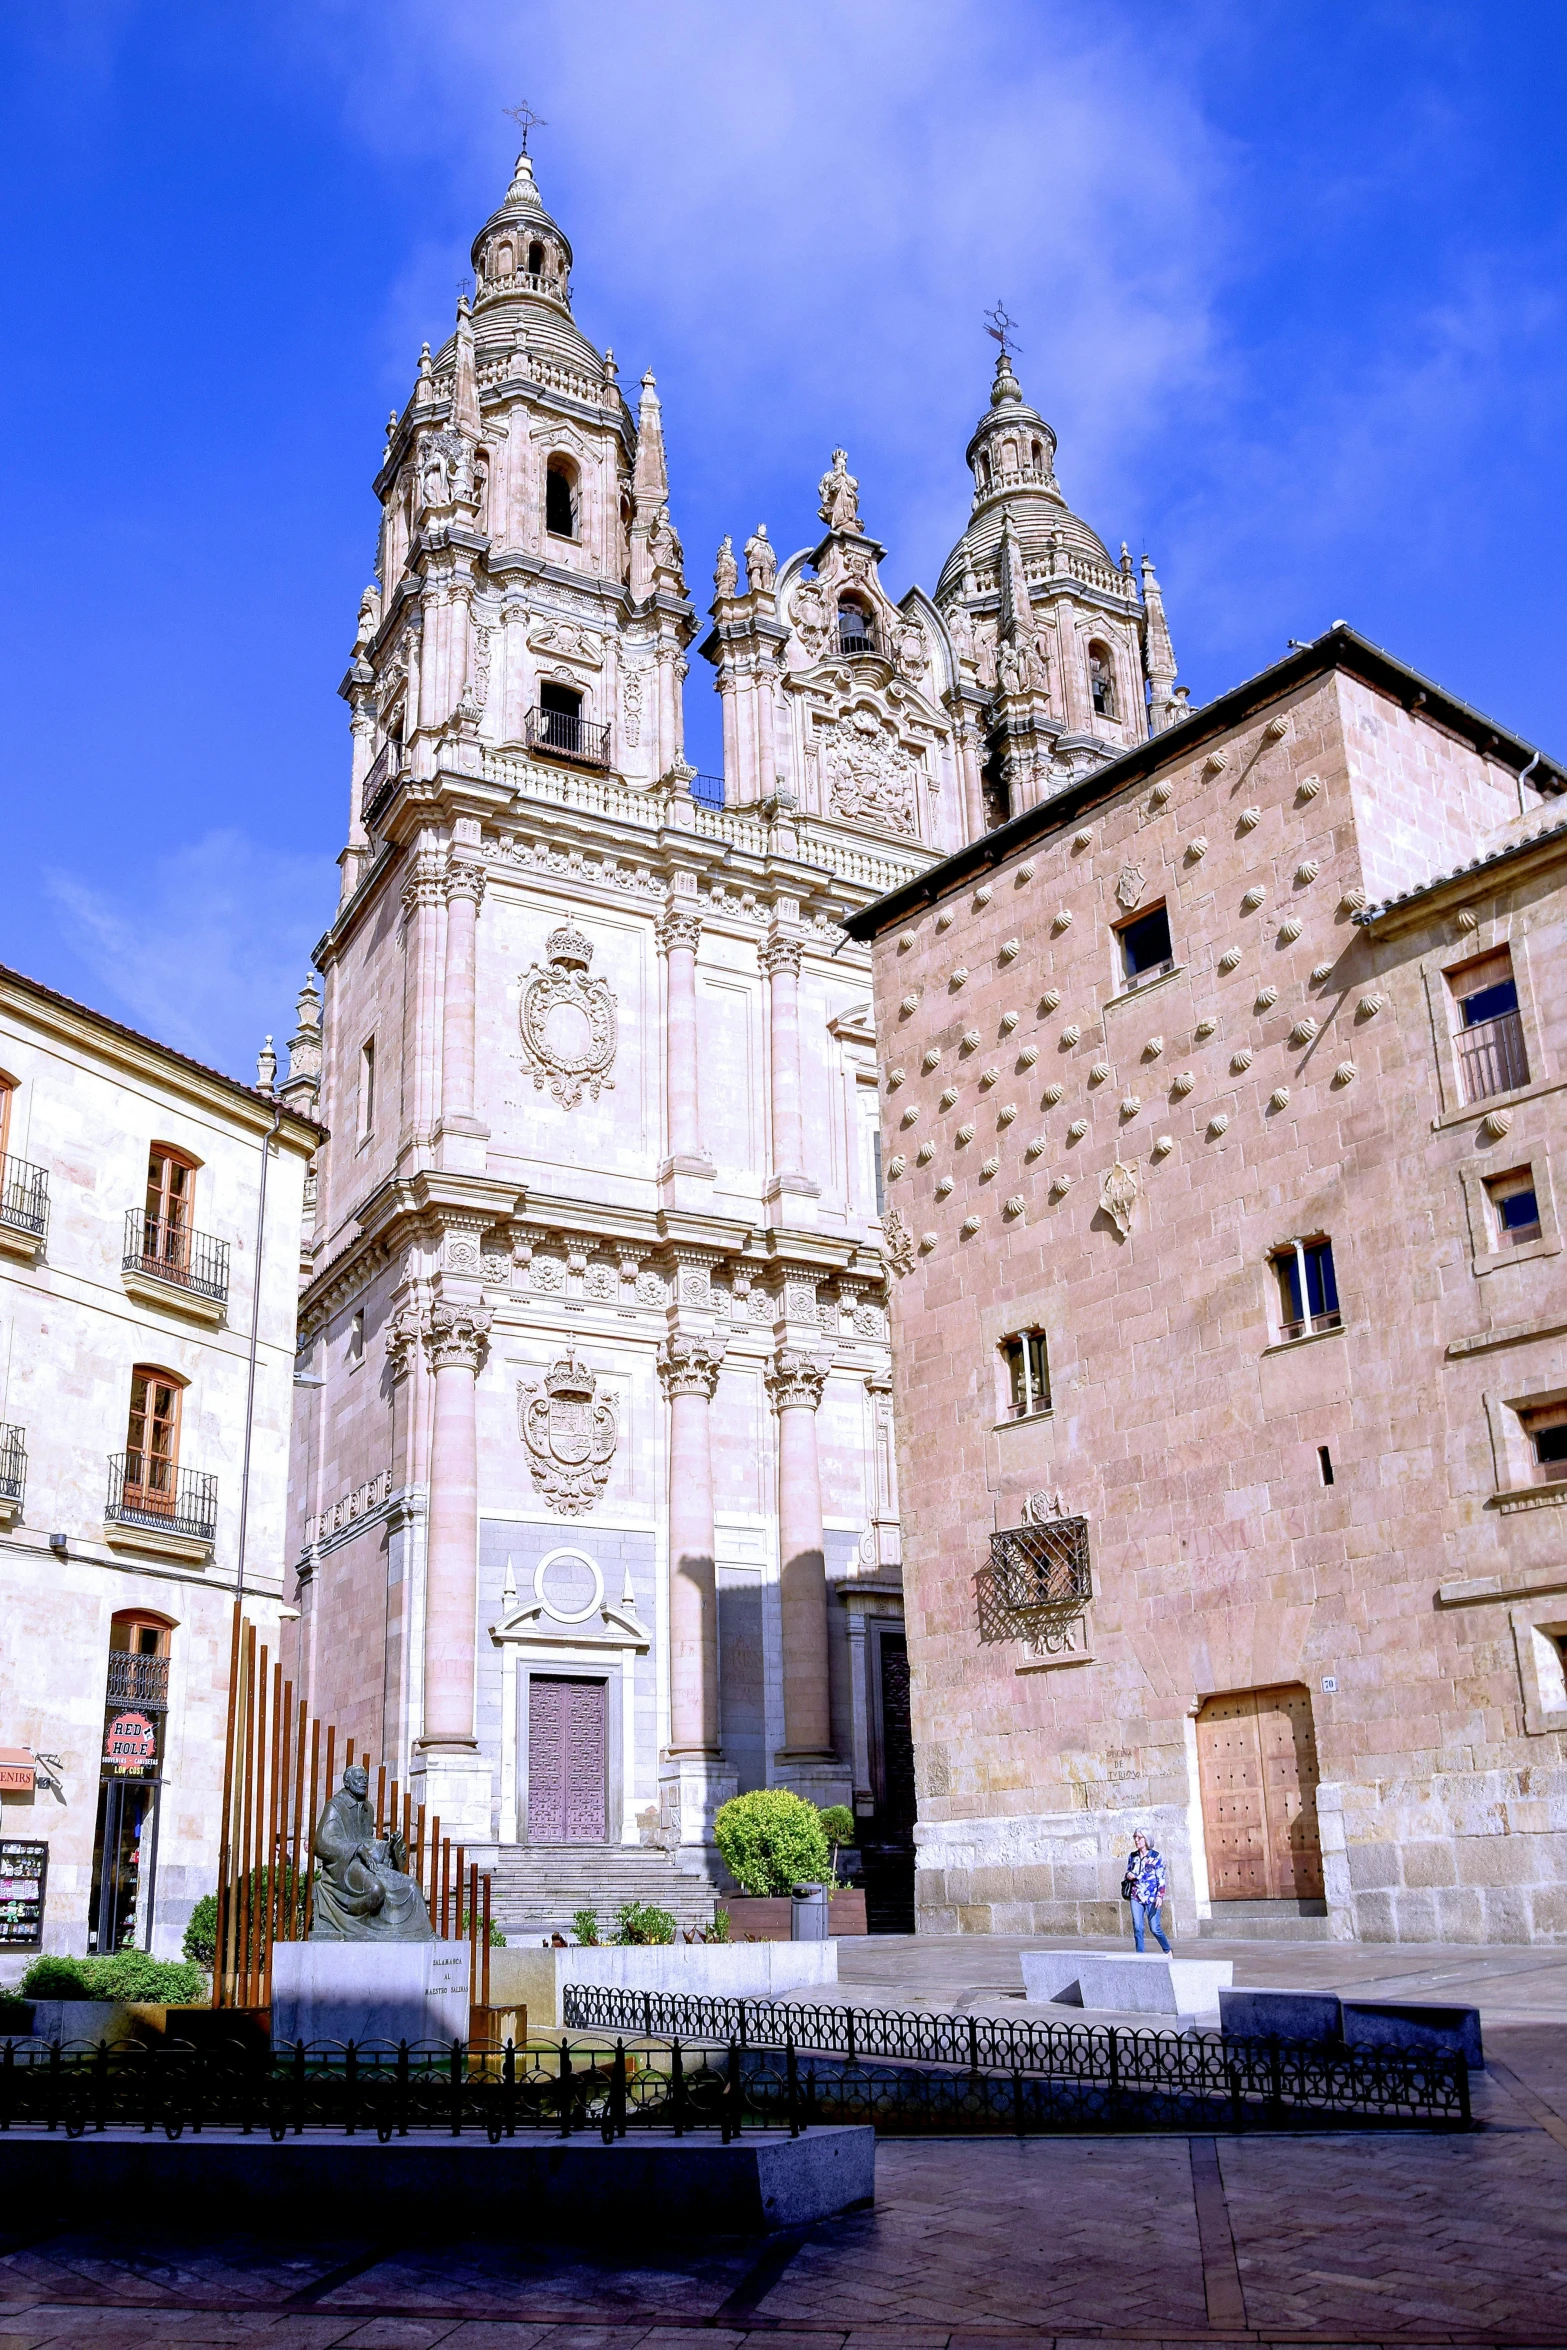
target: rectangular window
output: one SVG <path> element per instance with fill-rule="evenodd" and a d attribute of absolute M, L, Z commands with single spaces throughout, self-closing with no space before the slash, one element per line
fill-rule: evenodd
<path fill-rule="evenodd" d="M 1273 1261 L 1280 1289 L 1280 1337 L 1284 1342 L 1342 1326 L 1331 1242 L 1325 1239 L 1295 1242 L 1275 1254 Z"/>
<path fill-rule="evenodd" d="M 1046 1336 L 1041 1330 L 1018 1333 L 1003 1341 L 1001 1349 L 1007 1372 L 1009 1417 L 1022 1418 L 1048 1412 L 1051 1407 Z"/>
<path fill-rule="evenodd" d="M 1458 1022 L 1457 1047 L 1465 1099 L 1468 1104 L 1523 1087 L 1531 1081 L 1510 949 L 1503 949 L 1447 974 Z"/>
<path fill-rule="evenodd" d="M 1537 1239 L 1542 1235 L 1537 1194 L 1532 1168 L 1524 1167 L 1487 1180 L 1485 1186 L 1495 1218 L 1498 1241 L 1501 1246 L 1515 1245 Z"/>
<path fill-rule="evenodd" d="M 364 1308 L 354 1310 L 351 1317 L 347 1337 L 346 1353 L 349 1369 L 355 1369 L 361 1366 L 364 1359 Z"/>
<path fill-rule="evenodd" d="M 1567 1404 L 1558 1403 L 1521 1414 L 1532 1452 L 1536 1475 L 1542 1482 L 1567 1478 Z"/>
<path fill-rule="evenodd" d="M 153 1369 L 138 1368 L 134 1371 L 126 1441 L 125 1500 L 138 1508 L 172 1512 L 175 1504 L 181 1390 L 177 1383 Z"/>
<path fill-rule="evenodd" d="M 883 1215 L 885 1204 L 882 1147 L 882 1140 L 879 1130 L 872 1133 L 873 1172 L 876 1215 L 879 1220 Z"/>
<path fill-rule="evenodd" d="M 361 1046 L 357 1111 L 358 1140 L 362 1142 L 370 1137 L 374 1129 L 375 1099 L 375 1041 L 372 1036 Z"/>
<path fill-rule="evenodd" d="M 1118 927 L 1116 934 L 1125 981 L 1130 988 L 1173 968 L 1173 951 L 1167 909 L 1162 903 Z"/>

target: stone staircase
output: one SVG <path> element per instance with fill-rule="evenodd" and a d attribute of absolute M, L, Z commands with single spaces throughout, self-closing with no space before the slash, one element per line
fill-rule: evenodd
<path fill-rule="evenodd" d="M 572 1914 L 581 1907 L 596 1910 L 602 1934 L 609 1935 L 621 1904 L 634 1900 L 672 1911 L 680 1928 L 690 1929 L 712 1923 L 715 1890 L 703 1877 L 679 1869 L 662 1850 L 644 1847 L 564 1844 L 500 1847 L 491 1859 L 476 1851 L 472 1855 L 492 1876 L 492 1914 L 512 1943 L 535 1941 L 555 1932 L 570 1933 Z"/>
<path fill-rule="evenodd" d="M 1197 1921 L 1200 1939 L 1302 1942 L 1327 1942 L 1333 1938 L 1324 1900 L 1308 1898 L 1214 1901 L 1210 1916 Z"/>

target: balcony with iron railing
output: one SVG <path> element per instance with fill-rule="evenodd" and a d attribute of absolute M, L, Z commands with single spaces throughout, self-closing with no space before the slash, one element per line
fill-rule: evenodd
<path fill-rule="evenodd" d="M 215 1535 L 218 1479 L 213 1475 L 182 1468 L 155 1454 L 130 1451 L 110 1456 L 105 1518 L 111 1533 L 116 1529 L 153 1535 L 210 1548 Z"/>
<path fill-rule="evenodd" d="M 524 738 L 527 749 L 601 769 L 609 768 L 610 730 L 609 724 L 593 724 L 569 713 L 535 707 L 526 712 Z"/>
<path fill-rule="evenodd" d="M 168 1711 L 169 1658 L 119 1651 L 111 1651 L 108 1660 L 106 1703 L 110 1706 L 127 1704 L 151 1711 Z"/>
<path fill-rule="evenodd" d="M 32 1260 L 40 1253 L 47 1234 L 49 1215 L 48 1180 L 46 1170 L 9 1154 L 0 1159 L 0 1250 Z"/>
<path fill-rule="evenodd" d="M 0 1424 L 0 1525 L 9 1525 L 19 1515 L 25 1494 L 27 1460 L 25 1445 L 25 1432 L 20 1425 Z"/>
<path fill-rule="evenodd" d="M 838 649 L 841 655 L 880 655 L 881 649 L 872 627 L 867 621 L 862 625 L 854 625 L 846 614 L 840 612 L 838 628 Z"/>
<path fill-rule="evenodd" d="M 720 810 L 725 806 L 723 777 L 698 773 L 691 777 L 690 788 L 692 798 L 698 805 L 709 809 Z"/>
<path fill-rule="evenodd" d="M 1514 1009 L 1460 1030 L 1456 1040 L 1466 1103 L 1472 1104 L 1490 1096 L 1524 1087 L 1531 1081 L 1520 1012 Z"/>
<path fill-rule="evenodd" d="M 133 1208 L 127 1212 L 122 1270 L 128 1274 L 137 1274 L 220 1306 L 226 1302 L 229 1283 L 229 1245 L 218 1238 L 194 1231 L 180 1222 L 155 1218 Z"/>

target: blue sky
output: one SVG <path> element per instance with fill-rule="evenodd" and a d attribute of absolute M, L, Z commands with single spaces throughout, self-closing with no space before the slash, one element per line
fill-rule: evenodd
<path fill-rule="evenodd" d="M 1062 486 L 1102 536 L 1156 556 L 1184 677 L 1200 702 L 1340 616 L 1560 757 L 1562 402 L 1567 360 L 1560 124 L 1567 9 L 1541 4 L 1166 5 L 880 0 L 760 11 L 700 0 L 271 0 L 270 6 L 55 0 L 0 26 L 7 510 L 4 960 L 243 1075 L 265 1029 L 285 1036 L 310 949 L 331 912 L 346 803 L 346 711 L 336 697 L 375 540 L 371 483 L 388 408 L 406 399 L 420 343 L 446 335 L 473 231 L 504 190 L 515 142 L 500 109 L 526 95 L 549 121 L 533 142 L 543 194 L 574 242 L 576 314 L 631 381 L 652 363 L 664 401 L 675 516 L 703 602 L 716 539 L 764 520 L 785 550 L 814 534 L 814 484 L 835 441 L 846 445 L 894 589 L 934 578 L 967 510 L 962 448 L 985 399 L 992 353 L 979 314 L 1001 294 L 1019 322 L 1023 387 L 1058 429 Z M 691 755 L 718 766 L 716 702 L 697 662 L 686 693 Z"/>

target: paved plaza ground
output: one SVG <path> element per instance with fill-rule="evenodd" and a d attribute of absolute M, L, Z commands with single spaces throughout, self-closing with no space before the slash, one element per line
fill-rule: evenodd
<path fill-rule="evenodd" d="M 323 2234 L 287 2251 L 244 2236 L 191 2242 L 171 2212 L 63 2213 L 58 2230 L 25 2243 L 0 2235 L 0 2350 L 254 2344 L 260 2350 L 665 2350 L 746 2343 L 786 2350 L 1001 2350 L 1002 2345 L 1232 2341 L 1567 2346 L 1567 1951 L 1203 1944 L 1203 1954 L 1233 1957 L 1238 1982 L 1323 1985 L 1373 1996 L 1475 2001 L 1483 2008 L 1490 2073 L 1475 2083 L 1476 2131 L 1461 2137 L 1425 2132 L 884 2143 L 878 2153 L 876 2206 L 780 2239 L 587 2252 L 533 2240 L 524 2210 L 512 2238 L 415 2246 L 386 2240 L 367 2211 L 312 2215 Z M 845 1946 L 845 1990 L 858 1999 L 1021 2012 L 1017 1940 L 974 1938 Z"/>

